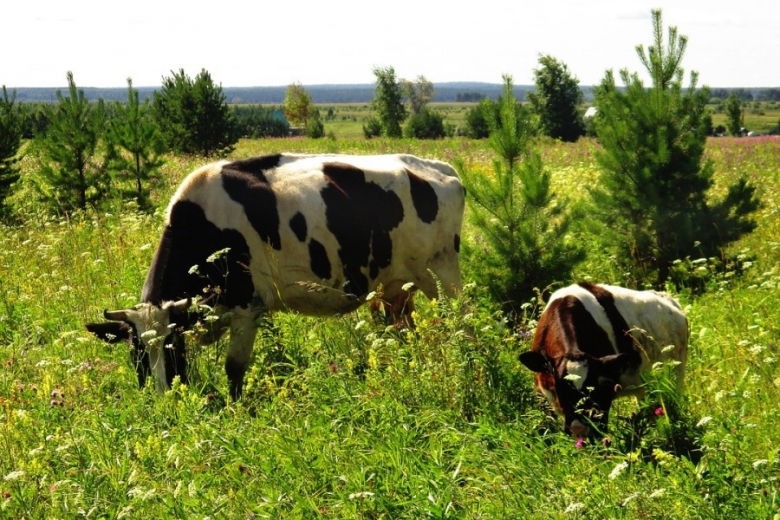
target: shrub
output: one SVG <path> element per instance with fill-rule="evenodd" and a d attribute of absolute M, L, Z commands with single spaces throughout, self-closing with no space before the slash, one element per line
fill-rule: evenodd
<path fill-rule="evenodd" d="M 424 107 L 419 112 L 412 115 L 407 124 L 405 131 L 406 137 L 420 139 L 439 139 L 445 137 L 444 115 Z"/>
<path fill-rule="evenodd" d="M 372 116 L 367 119 L 365 124 L 362 126 L 363 134 L 366 139 L 370 139 L 374 137 L 379 137 L 382 133 L 382 126 L 380 120 L 377 118 Z"/>

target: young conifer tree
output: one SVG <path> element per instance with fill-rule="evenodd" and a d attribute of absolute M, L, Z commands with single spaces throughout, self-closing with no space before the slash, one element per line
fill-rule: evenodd
<path fill-rule="evenodd" d="M 593 191 L 593 214 L 601 223 L 598 232 L 610 249 L 614 249 L 627 285 L 664 287 L 674 261 L 678 259 L 719 256 L 726 245 L 753 229 L 755 225 L 750 216 L 758 207 L 755 190 L 744 178 L 728 188 L 728 195 L 719 202 L 709 202 L 708 193 L 713 184 L 713 163 L 703 156 L 711 120 L 706 109 L 709 93 L 707 88 L 697 89 L 697 73 L 691 73 L 690 86 L 684 90 L 681 63 L 687 44 L 687 38 L 679 35 L 673 26 L 668 32 L 668 43 L 664 46 L 661 10 L 653 10 L 654 43 L 646 51 L 641 45 L 636 48 L 639 58 L 652 79 L 652 86 L 648 89 L 636 74 L 623 70 L 619 73 L 625 89 L 619 89 L 610 70 L 595 92 L 595 103 L 598 109 L 595 124 L 601 150 L 596 156 L 603 173 L 597 186 Z"/>
<path fill-rule="evenodd" d="M 45 201 L 66 213 L 76 210 L 84 210 L 90 204 L 106 196 L 110 185 L 105 163 L 97 152 L 100 141 L 104 133 L 105 113 L 102 99 L 92 104 L 86 98 L 83 91 L 76 88 L 72 72 L 67 72 L 68 95 L 63 95 L 61 91 L 56 92 L 58 103 L 45 108 L 49 123 L 44 134 L 35 137 L 41 163 L 40 171 L 43 182 L 38 186 Z"/>
<path fill-rule="evenodd" d="M 522 303 L 534 297 L 536 290 L 543 290 L 553 283 L 569 281 L 572 269 L 584 259 L 584 250 L 567 238 L 576 210 L 567 208 L 566 202 L 556 197 L 552 190 L 550 174 L 545 168 L 540 154 L 531 148 L 530 140 L 532 129 L 527 110 L 520 108 L 514 95 L 511 76 L 504 76 L 504 92 L 498 103 L 499 113 L 498 123 L 493 116 L 487 118 L 491 127 L 489 143 L 495 155 L 492 175 L 467 169 L 462 159 L 455 161 L 456 168 L 466 189 L 473 223 L 476 229 L 475 239 L 463 245 L 470 264 L 477 267 L 469 276 L 488 289 L 510 317 L 516 316 Z"/>
<path fill-rule="evenodd" d="M 20 148 L 23 131 L 23 116 L 19 107 L 15 102 L 16 98 L 16 91 L 9 97 L 5 85 L 2 85 L 2 98 L 0 98 L 0 219 L 5 215 L 3 202 L 10 193 L 13 185 L 20 178 L 20 171 L 18 165 L 18 153 Z"/>
<path fill-rule="evenodd" d="M 126 104 L 116 102 L 114 108 L 116 113 L 108 127 L 108 143 L 111 171 L 128 174 L 134 187 L 131 193 L 141 208 L 149 208 L 149 187 L 144 185 L 156 176 L 164 161 L 161 155 L 165 147 L 157 126 L 152 118 L 149 99 L 140 104 L 138 91 L 133 89 L 132 80 L 128 78 L 128 95 Z"/>
<path fill-rule="evenodd" d="M 178 73 L 174 72 L 172 77 L 163 78 L 161 90 L 154 93 L 152 111 L 167 146 L 172 150 L 179 153 L 202 155 L 206 157 L 227 155 L 233 150 L 238 138 L 237 128 L 226 100 L 222 87 L 214 83 L 209 72 L 204 69 L 192 80 L 181 68 Z"/>

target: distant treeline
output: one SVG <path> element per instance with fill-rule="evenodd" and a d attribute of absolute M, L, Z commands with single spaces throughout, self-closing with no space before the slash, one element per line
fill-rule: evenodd
<path fill-rule="evenodd" d="M 432 102 L 477 102 L 483 98 L 497 99 L 504 87 L 500 84 L 473 82 L 434 83 L 435 93 Z M 304 85 L 314 104 L 337 103 L 369 103 L 375 96 L 375 84 L 345 84 L 343 85 Z M 279 105 L 283 104 L 288 86 L 273 86 L 269 87 L 222 87 L 228 104 L 268 104 Z M 710 88 L 710 98 L 724 100 L 733 92 L 742 101 L 780 101 L 780 88 Z M 9 91 L 17 90 L 17 102 L 56 102 L 56 90 L 67 90 L 64 88 L 10 88 Z M 127 101 L 127 88 L 101 88 L 87 87 L 82 89 L 87 99 L 94 101 L 101 98 L 107 101 Z M 532 85 L 519 85 L 514 87 L 514 94 L 518 100 L 524 101 L 526 92 L 535 90 Z M 133 87 L 138 91 L 141 101 L 153 97 L 153 92 L 160 87 Z M 593 100 L 592 86 L 581 86 L 586 103 Z"/>
<path fill-rule="evenodd" d="M 344 85 L 305 85 L 304 87 L 311 97 L 313 103 L 319 104 L 336 103 L 368 103 L 375 97 L 375 84 L 346 84 Z M 497 99 L 503 88 L 502 84 L 472 82 L 434 83 L 435 92 L 432 102 L 441 102 L 478 101 L 483 98 Z M 228 104 L 270 104 L 279 105 L 283 103 L 288 85 L 267 87 L 222 87 Z M 9 91 L 17 90 L 17 102 L 56 102 L 56 90 L 67 90 L 63 88 L 10 88 Z M 127 88 L 101 88 L 87 87 L 81 88 L 88 100 L 94 101 L 101 98 L 106 101 L 127 101 Z M 153 97 L 153 92 L 160 87 L 133 87 L 139 92 L 140 101 Z M 526 91 L 532 90 L 534 86 L 514 86 L 515 96 L 523 101 Z M 586 95 L 590 92 L 587 88 Z"/>

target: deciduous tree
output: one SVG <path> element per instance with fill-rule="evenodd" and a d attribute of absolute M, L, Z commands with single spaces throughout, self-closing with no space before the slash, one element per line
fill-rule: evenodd
<path fill-rule="evenodd" d="M 567 65 L 548 55 L 544 55 L 539 58 L 540 67 L 534 70 L 535 82 L 535 91 L 526 94 L 534 112 L 538 115 L 541 132 L 553 138 L 569 142 L 575 141 L 584 134 L 584 125 L 579 111 L 579 107 L 583 99 L 583 94 L 579 87 L 579 80 L 569 72 Z"/>
<path fill-rule="evenodd" d="M 730 135 L 735 136 L 741 136 L 744 125 L 744 114 L 741 101 L 736 94 L 732 92 L 725 101 L 724 105 L 724 109 L 726 117 L 726 128 Z"/>
<path fill-rule="evenodd" d="M 403 87 L 409 101 L 410 109 L 412 115 L 420 113 L 432 99 L 434 95 L 434 84 L 421 74 L 415 81 L 407 80 L 402 80 Z"/>
<path fill-rule="evenodd" d="M 402 137 L 402 124 L 407 116 L 407 112 L 403 102 L 404 96 L 403 88 L 401 84 L 396 78 L 395 72 L 393 67 L 382 68 L 378 67 L 373 70 L 376 80 L 375 96 L 372 102 L 372 107 L 376 111 L 384 133 L 389 137 L 396 138 Z"/>
<path fill-rule="evenodd" d="M 284 102 L 284 113 L 290 122 L 297 126 L 307 127 L 308 121 L 312 114 L 314 107 L 310 95 L 300 83 L 292 83 L 286 90 Z"/>

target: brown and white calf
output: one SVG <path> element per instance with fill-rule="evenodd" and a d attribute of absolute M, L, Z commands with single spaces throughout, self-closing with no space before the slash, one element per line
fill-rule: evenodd
<path fill-rule="evenodd" d="M 688 322 L 677 301 L 667 294 L 654 291 L 637 291 L 615 286 L 580 283 L 563 288 L 552 294 L 537 326 L 531 350 L 520 355 L 521 362 L 536 374 L 536 386 L 564 419 L 565 431 L 576 437 L 606 433 L 610 406 L 615 398 L 630 395 L 642 395 L 641 373 L 651 368 L 655 362 L 671 360 L 678 362 L 675 369 L 678 384 L 682 387 L 687 357 L 688 335 Z"/>
<path fill-rule="evenodd" d="M 383 299 L 401 308 L 411 299 L 408 282 L 431 298 L 437 296 L 437 280 L 449 295 L 462 284 L 458 258 L 465 192 L 453 167 L 443 162 L 404 155 L 366 156 L 279 154 L 236 161 L 212 163 L 191 173 L 178 188 L 167 209 L 165 227 L 143 287 L 140 304 L 133 308 L 103 313 L 108 322 L 87 324 L 87 329 L 106 341 L 131 343 L 140 386 L 154 373 L 158 390 L 167 389 L 175 376 L 186 382 L 186 362 L 183 332 L 192 328 L 202 317 L 190 307 L 191 297 L 204 296 L 220 319 L 201 340 L 210 342 L 229 329 L 231 338 L 225 364 L 232 398 L 239 398 L 261 316 L 284 309 L 310 315 L 328 316 L 351 312 L 365 302 L 367 294 L 382 287 Z"/>

